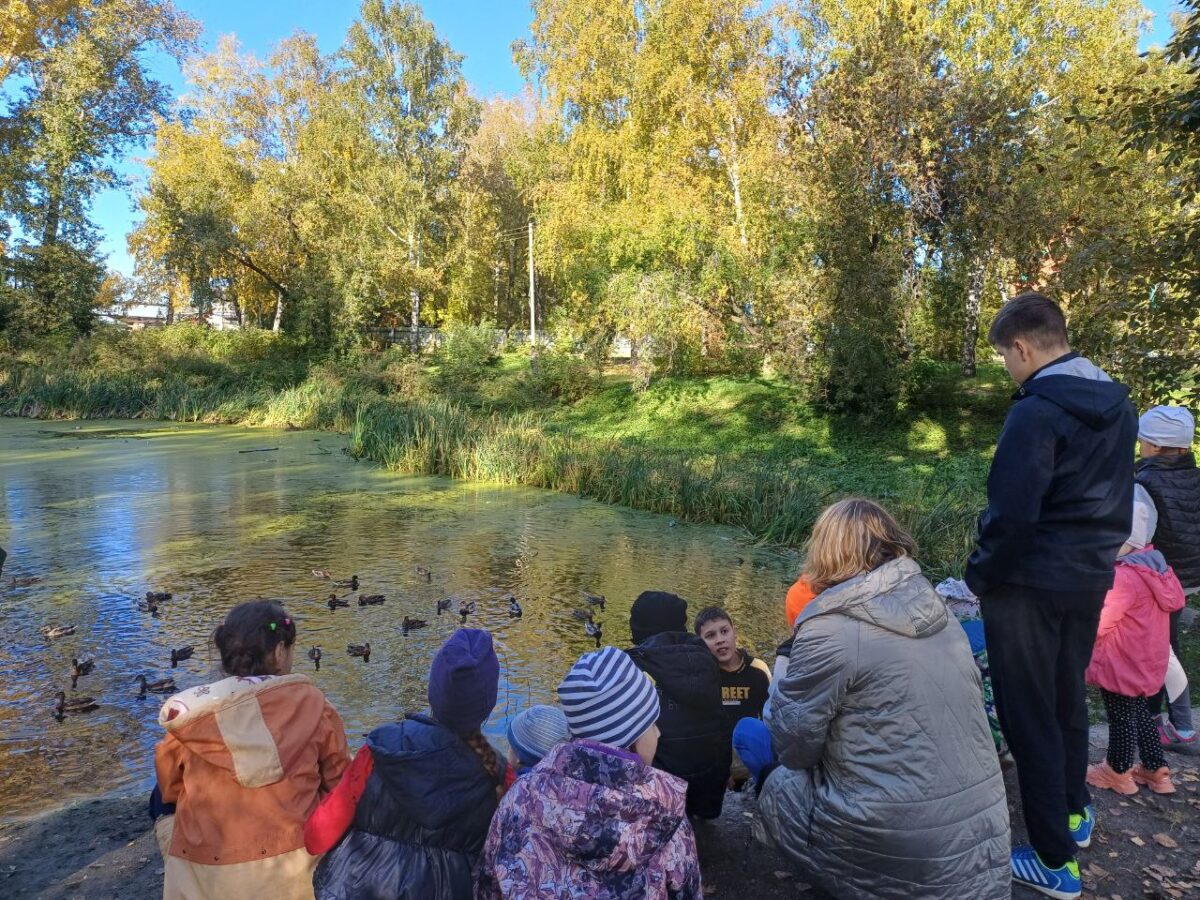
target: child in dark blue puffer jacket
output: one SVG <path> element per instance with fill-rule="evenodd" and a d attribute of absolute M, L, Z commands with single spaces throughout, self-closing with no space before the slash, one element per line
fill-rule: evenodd
<path fill-rule="evenodd" d="M 305 826 L 306 847 L 311 854 L 327 853 L 312 879 L 317 900 L 424 898 L 432 900 L 469 900 L 473 890 L 473 872 L 503 789 L 507 765 L 479 731 L 496 704 L 499 666 L 488 631 L 460 628 L 440 650 L 431 666 L 428 694 L 432 716 L 410 714 L 398 723 L 386 724 L 372 731 L 337 789 L 314 812 Z"/>

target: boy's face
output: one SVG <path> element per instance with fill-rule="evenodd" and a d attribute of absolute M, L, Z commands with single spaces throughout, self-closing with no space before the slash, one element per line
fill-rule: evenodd
<path fill-rule="evenodd" d="M 1142 458 L 1148 458 L 1162 455 L 1163 456 L 1179 455 L 1187 452 L 1184 449 L 1163 447 L 1139 438 L 1139 456 Z"/>
<path fill-rule="evenodd" d="M 729 664 L 735 656 L 737 644 L 737 633 L 732 623 L 727 619 L 717 619 L 708 622 L 701 627 L 700 635 L 713 655 L 722 666 Z"/>

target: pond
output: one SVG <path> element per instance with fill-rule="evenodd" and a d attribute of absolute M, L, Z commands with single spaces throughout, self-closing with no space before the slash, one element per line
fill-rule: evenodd
<path fill-rule="evenodd" d="M 161 735 L 156 716 L 162 698 L 138 699 L 135 677 L 175 675 L 180 690 L 218 677 L 210 632 L 234 603 L 261 597 L 281 598 L 299 624 L 296 669 L 314 679 L 345 719 L 352 747 L 372 726 L 425 706 L 427 668 L 438 647 L 460 622 L 458 614 L 436 615 L 436 600 L 452 596 L 478 603 L 468 624 L 492 630 L 503 669 L 499 703 L 487 730 L 501 736 L 506 719 L 530 703 L 553 702 L 555 685 L 572 662 L 594 644 L 571 611 L 585 606 L 581 590 L 608 597 L 601 621 L 606 644 L 629 646 L 628 610 L 643 589 L 673 590 L 688 599 L 691 615 L 712 602 L 726 606 L 740 626 L 744 646 L 768 658 L 784 630 L 782 600 L 799 564 L 795 553 L 746 545 L 736 530 L 674 523 L 671 519 L 541 490 L 399 476 L 345 455 L 346 439 L 336 434 L 130 422 L 45 422 L 0 420 L 0 543 L 9 553 L 0 588 L 0 819 L 29 814 L 83 796 L 147 788 L 153 781 L 152 748 Z M 55 721 L 54 693 L 70 689 L 71 657 L 95 657 L 95 671 L 80 680 L 78 693 L 96 698 L 98 710 Z M 358 574 L 361 592 L 387 596 L 382 605 L 359 607 L 350 591 L 350 608 L 327 609 L 330 583 L 313 577 L 313 569 L 329 570 L 338 579 Z M 155 616 L 138 608 L 149 590 L 173 593 Z M 75 634 L 50 640 L 38 631 L 46 625 L 76 625 Z M 171 670 L 170 649 L 194 644 L 195 656 Z M 347 656 L 348 642 L 371 642 L 370 662 Z M 404 635 L 399 624 L 405 615 L 428 620 L 428 627 Z M 511 619 L 505 593 L 517 595 L 525 615 Z M 314 644 L 324 649 L 319 672 L 305 656 Z"/>

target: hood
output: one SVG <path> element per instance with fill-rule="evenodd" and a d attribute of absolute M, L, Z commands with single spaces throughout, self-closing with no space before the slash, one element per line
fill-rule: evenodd
<path fill-rule="evenodd" d="M 1039 396 L 1064 410 L 1093 430 L 1101 430 L 1113 425 L 1125 414 L 1129 396 L 1128 388 L 1111 380 L 1109 376 L 1085 358 L 1072 354 L 1044 368 L 1024 383 L 1013 397 L 1018 400 L 1028 396 Z"/>
<path fill-rule="evenodd" d="M 214 683 L 191 688 L 169 699 L 160 710 L 159 723 L 193 753 L 226 772 L 242 786 L 252 788 L 273 784 L 283 779 L 289 763 L 309 742 L 320 726 L 325 704 L 324 697 L 303 674 L 283 676 L 230 677 Z"/>
<path fill-rule="evenodd" d="M 887 563 L 874 570 L 827 589 L 819 594 L 804 610 L 797 621 L 797 627 L 815 616 L 838 613 L 908 637 L 922 638 L 937 634 L 946 626 L 950 616 L 944 600 L 934 590 L 915 561 L 909 558 L 900 558 Z"/>
<path fill-rule="evenodd" d="M 686 820 L 686 782 L 649 766 L 625 753 L 587 741 L 559 745 L 520 783 L 518 789 L 527 792 L 531 831 L 544 836 L 559 857 L 590 871 L 617 874 L 645 871 Z"/>
<path fill-rule="evenodd" d="M 404 720 L 379 727 L 368 735 L 366 742 L 372 753 L 374 774 L 382 780 L 401 815 L 425 828 L 438 829 L 452 825 L 490 799 L 494 804 L 495 792 L 477 756 L 468 744 L 444 726 L 424 715 L 408 715 Z"/>
<path fill-rule="evenodd" d="M 721 680 L 719 666 L 702 639 L 686 632 L 664 632 L 655 635 L 628 651 L 631 658 L 654 682 L 656 686 L 678 704 L 707 711 L 721 707 Z"/>
<path fill-rule="evenodd" d="M 1138 577 L 1152 595 L 1157 606 L 1165 612 L 1172 612 L 1182 608 L 1185 602 L 1182 586 L 1162 554 L 1149 546 L 1118 559 L 1117 563 L 1118 569 L 1124 569 Z"/>

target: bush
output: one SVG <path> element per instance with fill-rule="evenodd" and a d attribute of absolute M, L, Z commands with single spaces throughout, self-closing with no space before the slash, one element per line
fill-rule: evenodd
<path fill-rule="evenodd" d="M 489 369 L 497 355 L 496 329 L 491 323 L 485 322 L 477 326 L 462 324 L 450 324 L 443 331 L 443 341 L 435 357 L 439 367 L 438 385 L 451 393 L 473 395 L 489 373 Z"/>

